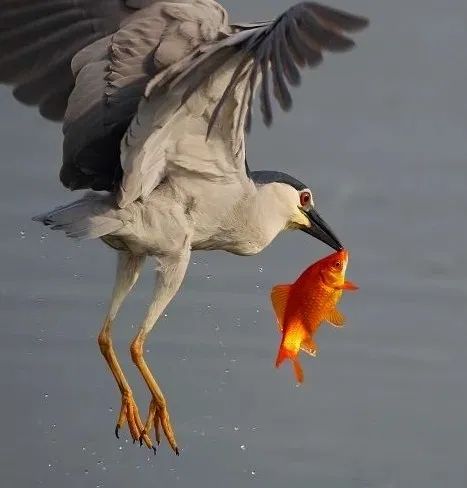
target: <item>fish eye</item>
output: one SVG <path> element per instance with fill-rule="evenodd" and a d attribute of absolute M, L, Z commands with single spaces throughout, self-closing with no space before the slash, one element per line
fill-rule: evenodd
<path fill-rule="evenodd" d="M 300 203 L 302 207 L 305 207 L 309 205 L 311 200 L 311 194 L 308 192 L 302 192 L 300 195 Z"/>
<path fill-rule="evenodd" d="M 336 261 L 334 265 L 335 268 L 340 269 L 342 265 L 343 264 L 339 261 Z"/>

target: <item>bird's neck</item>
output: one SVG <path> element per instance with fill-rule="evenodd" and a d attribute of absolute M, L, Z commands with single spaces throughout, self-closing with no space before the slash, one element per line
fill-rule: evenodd
<path fill-rule="evenodd" d="M 288 216 L 280 200 L 276 197 L 273 185 L 264 185 L 255 188 L 241 200 L 229 217 L 227 226 L 232 234 L 232 241 L 239 243 L 242 252 L 236 252 L 240 254 L 256 254 L 260 252 L 271 243 L 278 234 L 287 227 Z"/>

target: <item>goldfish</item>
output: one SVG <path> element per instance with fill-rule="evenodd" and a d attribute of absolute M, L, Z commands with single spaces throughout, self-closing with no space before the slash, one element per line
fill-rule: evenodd
<path fill-rule="evenodd" d="M 314 335 L 323 321 L 327 321 L 331 326 L 342 327 L 345 323 L 345 317 L 336 307 L 344 290 L 357 290 L 358 286 L 345 278 L 349 255 L 347 250 L 342 249 L 318 261 L 307 268 L 294 283 L 275 285 L 271 291 L 271 300 L 282 337 L 275 365 L 279 367 L 285 359 L 289 359 L 293 365 L 295 376 L 298 383 L 302 383 L 304 379 L 304 373 L 298 357 L 300 350 L 316 358 L 319 349 L 314 340 Z"/>

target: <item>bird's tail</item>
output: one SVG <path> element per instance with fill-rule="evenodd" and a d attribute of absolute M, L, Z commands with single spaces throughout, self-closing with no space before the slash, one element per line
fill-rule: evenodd
<path fill-rule="evenodd" d="M 56 208 L 43 214 L 33 217 L 33 221 L 39 221 L 55 230 L 63 230 L 69 238 L 87 239 L 98 238 L 116 232 L 124 226 L 124 219 L 118 214 L 126 210 L 119 209 L 115 204 L 112 195 L 103 195 L 93 192 L 89 192 L 81 199 L 65 205 Z"/>

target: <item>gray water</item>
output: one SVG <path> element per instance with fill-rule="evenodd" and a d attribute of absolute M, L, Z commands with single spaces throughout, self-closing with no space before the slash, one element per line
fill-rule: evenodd
<path fill-rule="evenodd" d="M 1 480 L 4 487 L 236 487 L 241 486 L 343 488 L 459 488 L 467 486 L 467 356 L 466 351 L 467 271 L 467 96 L 467 6 L 464 0 L 337 1 L 333 3 L 371 17 L 371 28 L 357 37 L 359 48 L 350 54 L 328 56 L 320 69 L 305 74 L 303 86 L 295 92 L 295 110 L 289 114 L 277 114 L 275 127 L 269 131 L 256 124 L 248 147 L 251 167 L 289 170 L 312 187 L 318 207 L 352 254 L 347 276 L 361 286 L 359 293 L 344 296 L 342 307 L 349 320 L 343 331 L 323 326 L 319 333 L 320 358 L 302 358 L 307 382 L 297 389 L 289 365 L 277 370 L 273 366 L 279 338 L 268 297 L 272 284 L 292 280 L 309 264 L 330 251 L 302 233 L 283 234 L 261 255 L 245 258 L 219 253 L 195 254 L 182 290 L 150 337 L 147 357 L 166 392 L 182 453 L 177 459 L 164 443 L 156 456 L 130 443 L 125 429 L 119 442 L 112 434 L 121 399 L 95 344 L 113 281 L 115 255 L 99 242 L 74 243 L 31 222 L 29 216 L 76 197 L 59 186 L 60 128 L 15 102 L 5 88 L 0 91 L 0 141 L 2 156 L 0 171 L 0 290 Z M 149 268 L 125 305 L 115 329 L 115 342 L 143 413 L 150 399 L 126 352 L 152 290 L 153 274 Z M 292 2 L 230 0 L 233 19 L 270 18 Z"/>

